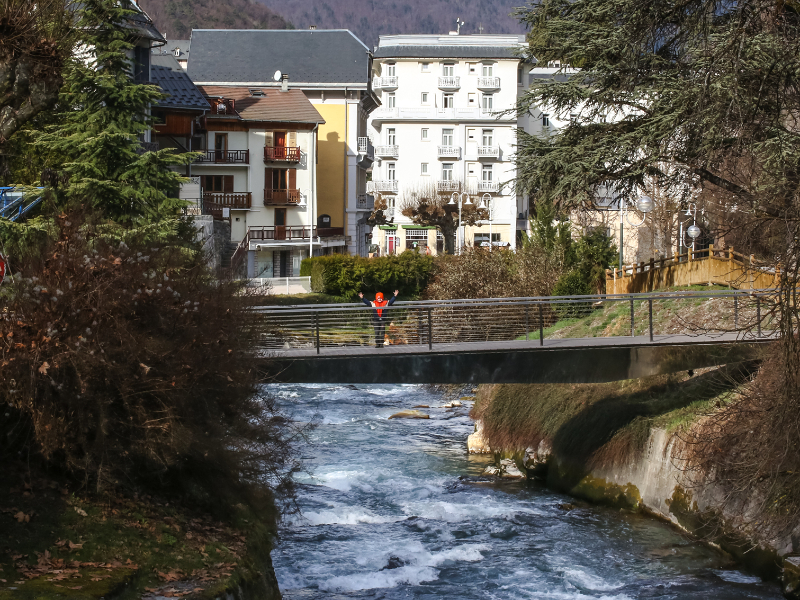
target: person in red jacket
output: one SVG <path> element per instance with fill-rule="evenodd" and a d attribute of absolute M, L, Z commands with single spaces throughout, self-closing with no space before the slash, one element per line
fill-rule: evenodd
<path fill-rule="evenodd" d="M 376 293 L 375 300 L 371 301 L 365 299 L 363 293 L 359 292 L 359 297 L 366 306 L 371 306 L 375 309 L 373 312 L 373 326 L 375 333 L 375 343 L 376 347 L 384 347 L 384 343 L 386 323 L 386 319 L 385 308 L 391 306 L 394 302 L 399 293 L 399 290 L 395 290 L 393 295 L 388 301 L 384 300 L 384 295 L 380 292 Z"/>

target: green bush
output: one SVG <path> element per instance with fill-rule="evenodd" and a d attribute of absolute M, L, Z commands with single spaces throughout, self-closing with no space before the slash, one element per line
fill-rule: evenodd
<path fill-rule="evenodd" d="M 301 265 L 301 276 L 312 276 L 312 291 L 328 294 L 346 300 L 353 300 L 360 291 L 366 294 L 382 291 L 385 295 L 399 289 L 401 295 L 408 297 L 418 297 L 426 286 L 433 268 L 434 261 L 433 257 L 412 252 L 405 252 L 398 255 L 374 258 L 367 258 L 340 254 L 304 259 Z"/>
<path fill-rule="evenodd" d="M 554 296 L 573 296 L 588 295 L 592 294 L 592 290 L 591 286 L 587 281 L 583 273 L 578 270 L 572 270 L 562 275 L 555 284 L 552 294 Z M 560 318 L 574 318 L 585 316 L 591 309 L 591 303 L 584 303 L 563 304 L 556 304 L 552 306 Z"/>

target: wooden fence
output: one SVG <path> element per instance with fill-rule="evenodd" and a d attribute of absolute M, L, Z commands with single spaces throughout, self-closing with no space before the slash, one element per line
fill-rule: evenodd
<path fill-rule="evenodd" d="M 623 266 L 622 271 L 616 268 L 607 271 L 606 294 L 620 294 L 650 292 L 658 289 L 705 284 L 714 284 L 727 286 L 733 289 L 767 289 L 777 287 L 780 273 L 780 265 L 771 266 L 755 260 L 752 255 L 747 256 L 735 252 L 733 248 L 718 250 L 711 245 L 707 249 L 691 250 L 684 254 L 676 254 L 671 258 L 652 259 L 648 262 L 643 262 Z"/>

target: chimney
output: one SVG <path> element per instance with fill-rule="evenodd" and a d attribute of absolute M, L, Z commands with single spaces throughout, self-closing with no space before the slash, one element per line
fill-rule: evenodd
<path fill-rule="evenodd" d="M 316 25 L 312 25 L 308 28 L 311 30 L 316 30 L 317 28 L 317 26 Z"/>
<path fill-rule="evenodd" d="M 289 75 L 287 74 L 282 74 L 281 77 L 281 91 L 283 92 L 287 92 L 288 90 L 288 85 Z"/>

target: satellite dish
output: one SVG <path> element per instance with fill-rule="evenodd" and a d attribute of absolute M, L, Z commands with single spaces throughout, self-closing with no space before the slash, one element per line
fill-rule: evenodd
<path fill-rule="evenodd" d="M 273 77 L 274 81 L 278 82 L 281 80 L 282 74 L 280 70 L 277 70 L 274 75 Z"/>

